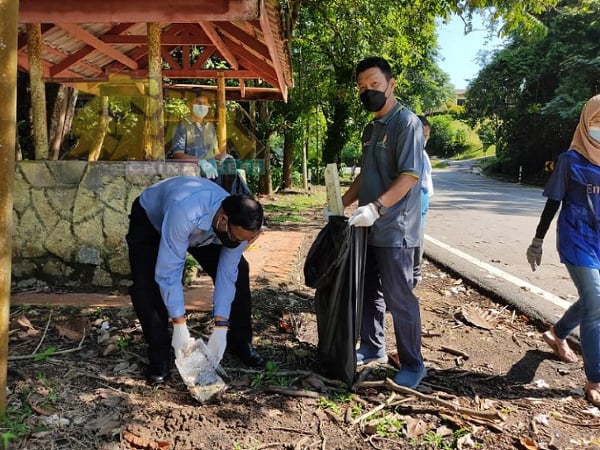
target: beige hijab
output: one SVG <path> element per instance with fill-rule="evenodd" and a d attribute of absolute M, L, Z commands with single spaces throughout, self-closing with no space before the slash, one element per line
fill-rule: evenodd
<path fill-rule="evenodd" d="M 596 95 L 587 101 L 581 113 L 579 122 L 574 133 L 573 139 L 571 143 L 571 148 L 575 150 L 583 156 L 589 161 L 596 165 L 600 166 L 600 142 L 597 141 L 591 138 L 589 134 L 589 128 L 593 118 L 596 116 L 600 116 L 600 95 Z"/>

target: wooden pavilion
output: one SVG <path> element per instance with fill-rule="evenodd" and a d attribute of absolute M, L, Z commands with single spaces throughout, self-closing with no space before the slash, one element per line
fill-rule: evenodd
<path fill-rule="evenodd" d="M 289 31 L 282 16 L 278 0 L 99 0 L 21 0 L 19 4 L 18 67 L 30 73 L 35 145 L 47 127 L 45 120 L 44 82 L 50 82 L 73 86 L 94 94 L 126 82 L 148 97 L 155 124 L 149 134 L 156 142 L 152 146 L 152 159 L 164 159 L 164 144 L 161 140 L 162 100 L 164 79 L 172 86 L 182 79 L 214 80 L 208 88 L 216 91 L 219 143 L 224 147 L 225 135 L 225 100 L 287 100 L 288 90 L 293 84 L 289 48 Z"/>

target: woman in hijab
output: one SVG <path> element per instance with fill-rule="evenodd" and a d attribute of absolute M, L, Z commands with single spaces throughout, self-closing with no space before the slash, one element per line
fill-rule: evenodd
<path fill-rule="evenodd" d="M 600 190 L 600 95 L 596 95 L 587 101 L 583 109 L 569 149 L 559 156 L 556 166 L 545 187 L 543 194 L 547 200 L 531 244 L 527 251 L 527 258 L 534 272 L 541 262 L 543 238 L 560 206 L 560 212 L 557 225 L 557 246 L 561 261 L 566 267 L 578 291 L 579 297 L 563 315 L 556 324 L 543 334 L 543 338 L 561 360 L 568 362 L 577 362 L 577 357 L 568 344 L 566 339 L 572 330 L 579 325 L 584 370 L 587 380 L 584 387 L 587 399 L 595 406 L 600 407 Z"/>

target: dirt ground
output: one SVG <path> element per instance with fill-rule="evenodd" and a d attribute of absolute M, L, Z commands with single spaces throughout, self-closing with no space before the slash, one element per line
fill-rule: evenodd
<path fill-rule="evenodd" d="M 354 386 L 346 386 L 323 375 L 320 370 L 312 289 L 303 286 L 302 263 L 290 269 L 289 282 L 275 285 L 263 277 L 253 285 L 255 345 L 269 363 L 263 371 L 247 369 L 227 353 L 222 364 L 228 375 L 228 388 L 206 406 L 193 399 L 174 368 L 172 381 L 162 388 L 147 387 L 144 380 L 145 350 L 141 332 L 131 308 L 12 307 L 9 351 L 8 414 L 0 434 L 9 449 L 284 449 L 289 450 L 318 449 L 557 449 L 600 448 L 600 412 L 584 399 L 582 363 L 568 364 L 558 361 L 539 337 L 545 325 L 532 323 L 519 313 L 484 296 L 445 270 L 425 261 L 423 282 L 416 289 L 422 308 L 423 352 L 429 373 L 417 391 L 398 389 L 385 381 L 397 371 L 392 365 L 365 367 Z M 280 228 L 307 232 L 305 252 L 321 226 L 318 212 L 307 214 L 306 223 L 282 224 Z M 192 334 L 208 336 L 211 328 L 206 313 L 192 313 L 189 322 Z M 388 316 L 388 350 L 393 350 L 391 323 Z"/>

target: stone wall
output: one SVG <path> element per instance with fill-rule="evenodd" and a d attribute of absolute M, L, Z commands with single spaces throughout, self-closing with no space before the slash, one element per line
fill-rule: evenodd
<path fill-rule="evenodd" d="M 76 289 L 105 288 L 119 288 L 129 285 L 129 265 L 125 237 L 128 227 L 128 216 L 131 205 L 144 188 L 164 178 L 180 175 L 198 175 L 198 169 L 195 164 L 170 161 L 166 162 L 154 161 L 150 162 L 22 161 L 16 164 L 14 195 L 12 274 L 13 288 L 25 288 L 42 285 L 71 287 Z"/>

